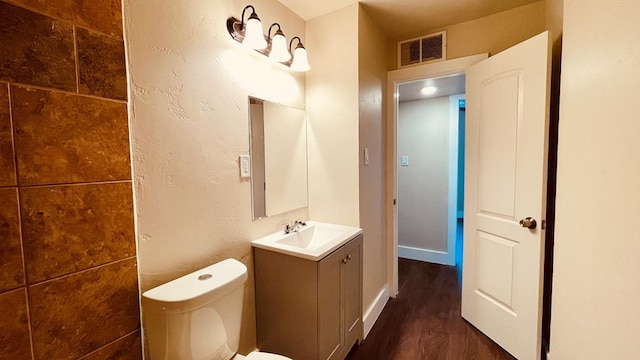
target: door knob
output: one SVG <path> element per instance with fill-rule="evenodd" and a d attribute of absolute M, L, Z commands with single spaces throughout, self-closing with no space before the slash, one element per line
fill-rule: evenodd
<path fill-rule="evenodd" d="M 537 224 L 536 220 L 531 217 L 528 217 L 519 221 L 520 226 L 526 228 L 531 229 L 535 229 L 537 225 Z"/>

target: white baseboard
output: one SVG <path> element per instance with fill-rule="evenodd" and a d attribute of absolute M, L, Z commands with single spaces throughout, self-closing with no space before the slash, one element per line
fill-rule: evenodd
<path fill-rule="evenodd" d="M 398 257 L 427 262 L 440 264 L 447 265 L 456 265 L 448 262 L 448 254 L 445 252 L 436 251 L 398 245 Z"/>
<path fill-rule="evenodd" d="M 385 284 L 373 302 L 369 307 L 365 313 L 363 317 L 363 325 L 364 329 L 363 340 L 366 338 L 382 311 L 387 302 L 389 298 L 389 293 L 388 286 Z"/>

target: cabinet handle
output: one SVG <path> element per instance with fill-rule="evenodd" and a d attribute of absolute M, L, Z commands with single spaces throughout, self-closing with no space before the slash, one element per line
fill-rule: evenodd
<path fill-rule="evenodd" d="M 351 260 L 352 256 L 350 254 L 346 256 L 342 261 L 343 264 L 345 264 Z"/>

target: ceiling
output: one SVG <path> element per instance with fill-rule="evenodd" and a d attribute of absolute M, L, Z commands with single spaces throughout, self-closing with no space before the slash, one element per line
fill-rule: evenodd
<path fill-rule="evenodd" d="M 433 31 L 449 25 L 480 18 L 485 16 L 539 1 L 540 0 L 359 0 L 365 10 L 378 25 L 388 39 L 397 41 L 428 34 L 428 31 Z M 309 20 L 357 2 L 353 0 L 279 0 L 279 2 L 286 6 L 305 20 Z"/>
<path fill-rule="evenodd" d="M 398 85 L 398 101 L 400 102 L 431 98 L 453 95 L 465 93 L 465 74 L 459 74 L 461 75 L 448 76 L 437 78 L 432 78 L 424 80 L 420 80 L 412 82 L 402 83 Z M 437 89 L 435 93 L 430 95 L 425 95 L 420 92 L 426 86 L 435 86 Z"/>

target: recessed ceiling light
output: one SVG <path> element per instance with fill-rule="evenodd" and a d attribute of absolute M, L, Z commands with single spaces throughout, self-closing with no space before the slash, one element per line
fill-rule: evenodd
<path fill-rule="evenodd" d="M 421 89 L 421 93 L 424 95 L 432 95 L 437 92 L 437 87 L 433 86 L 427 86 Z"/>

